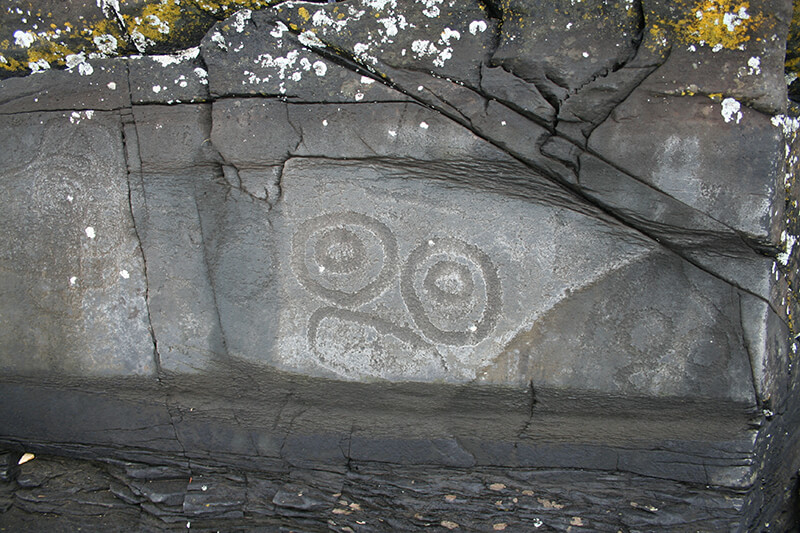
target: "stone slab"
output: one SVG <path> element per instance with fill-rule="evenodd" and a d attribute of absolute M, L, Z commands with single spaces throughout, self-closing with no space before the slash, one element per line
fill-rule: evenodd
<path fill-rule="evenodd" d="M 55 110 L 112 110 L 129 106 L 131 102 L 126 69 L 124 61 L 111 59 L 96 59 L 78 64 L 68 70 L 48 70 L 26 78 L 11 78 L 0 80 L 0 113 L 12 113 Z"/>
<path fill-rule="evenodd" d="M 335 375 L 345 379 L 366 379 L 471 381 L 481 376 L 476 370 L 490 363 L 517 332 L 573 291 L 654 251 L 651 243 L 623 227 L 607 224 L 570 210 L 442 185 L 385 178 L 368 164 L 341 164 L 331 161 L 292 159 L 287 163 L 282 180 L 283 194 L 275 223 L 281 270 L 293 274 L 281 279 L 280 344 L 274 360 L 279 366 L 297 371 Z M 534 220 L 542 232 L 527 232 L 522 221 Z M 574 262 L 569 250 L 581 248 L 584 261 Z M 522 375 L 507 378 L 513 382 L 525 381 Z"/>
<path fill-rule="evenodd" d="M 207 101 L 209 97 L 208 86 L 208 73 L 200 57 L 199 46 L 171 54 L 142 56 L 133 56 L 126 61 L 130 86 L 130 97 L 133 104 L 152 104 L 156 103 L 171 104 Z"/>
<path fill-rule="evenodd" d="M 661 97 L 638 89 L 623 103 L 614 110 L 609 119 L 593 131 L 588 146 L 590 150 L 657 189 L 737 231 L 766 242 L 776 242 L 773 220 L 782 218 L 782 204 L 778 199 L 784 192 L 777 180 L 783 142 L 780 130 L 770 124 L 769 117 L 726 99 L 722 104 L 700 97 Z M 657 123 L 650 119 L 654 115 L 659 117 Z"/>
<path fill-rule="evenodd" d="M 156 370 L 145 299 L 146 287 L 143 258 L 129 209 L 127 174 L 124 161 L 120 119 L 117 113 L 85 111 L 62 112 L 22 114 L 7 118 L 0 127 L 0 151 L 13 162 L 0 172 L 6 193 L 2 200 L 0 260 L 3 305 L 0 314 L 0 359 L 3 371 L 10 374 L 37 372 L 92 375 L 149 374 Z"/>

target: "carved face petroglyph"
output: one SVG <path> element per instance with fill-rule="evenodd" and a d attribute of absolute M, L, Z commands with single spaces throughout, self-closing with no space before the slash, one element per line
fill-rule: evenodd
<path fill-rule="evenodd" d="M 611 258 L 603 247 L 592 246 L 582 251 L 592 262 L 571 261 L 557 250 L 580 249 L 580 240 L 595 242 L 598 238 L 592 227 L 595 222 L 581 214 L 542 203 L 510 198 L 469 187 L 454 187 L 435 180 L 392 179 L 377 167 L 350 163 L 345 170 L 337 161 L 291 159 L 283 173 L 281 203 L 273 214 L 278 237 L 277 254 L 283 275 L 276 364 L 293 371 L 330 374 L 343 379 L 380 379 L 426 381 L 462 381 L 482 378 L 478 371 L 498 357 L 512 338 L 573 289 L 586 284 L 600 274 L 647 253 L 647 247 L 629 241 Z M 534 220 L 538 231 L 528 230 Z"/>
<path fill-rule="evenodd" d="M 374 218 L 355 212 L 342 212 L 318 216 L 302 223 L 292 238 L 292 269 L 305 290 L 326 302 L 309 317 L 308 346 L 321 361 L 337 366 L 336 360 L 345 354 L 376 373 L 383 366 L 400 367 L 413 360 L 424 366 L 435 365 L 444 370 L 445 362 L 434 345 L 471 346 L 486 338 L 494 328 L 501 310 L 501 289 L 496 269 L 487 255 L 476 246 L 450 237 L 433 237 L 420 243 L 411 252 L 400 267 L 395 236 L 387 226 Z M 399 275 L 403 302 L 413 323 L 406 326 L 356 310 L 361 306 L 377 298 L 398 282 Z"/>

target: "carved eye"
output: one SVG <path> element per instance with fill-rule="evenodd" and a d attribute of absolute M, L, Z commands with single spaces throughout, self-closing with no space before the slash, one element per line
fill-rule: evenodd
<path fill-rule="evenodd" d="M 308 291 L 343 307 L 356 307 L 370 301 L 384 292 L 398 272 L 396 240 L 389 229 L 376 219 L 354 212 L 322 215 L 305 221 L 294 234 L 292 246 L 292 266 L 297 278 Z"/>
<path fill-rule="evenodd" d="M 494 329 L 501 311 L 501 288 L 496 269 L 487 255 L 477 247 L 454 238 L 437 238 L 423 243 L 411 252 L 401 274 L 401 290 L 403 298 L 417 326 L 427 338 L 436 343 L 452 345 L 474 345 L 484 339 Z"/>

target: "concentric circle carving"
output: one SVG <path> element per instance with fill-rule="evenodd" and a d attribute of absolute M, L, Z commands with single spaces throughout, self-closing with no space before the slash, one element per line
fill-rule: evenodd
<path fill-rule="evenodd" d="M 387 226 L 375 219 L 353 211 L 318 216 L 302 223 L 294 235 L 292 243 L 292 266 L 297 278 L 307 290 L 331 302 L 344 307 L 356 307 L 377 297 L 385 290 L 397 274 L 397 247 L 395 238 Z"/>
<path fill-rule="evenodd" d="M 486 338 L 495 327 L 501 311 L 501 287 L 496 268 L 487 255 L 477 247 L 455 238 L 437 238 L 422 243 L 411 252 L 401 274 L 401 292 L 409 312 L 420 331 L 433 342 L 450 345 L 474 345 Z"/>

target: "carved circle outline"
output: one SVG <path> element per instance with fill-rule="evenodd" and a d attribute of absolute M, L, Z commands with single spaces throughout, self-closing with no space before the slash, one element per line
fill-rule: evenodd
<path fill-rule="evenodd" d="M 316 242 L 314 246 L 314 260 L 328 270 L 335 274 L 349 274 L 353 273 L 354 269 L 348 268 L 353 261 L 359 259 L 366 261 L 366 256 L 365 247 L 356 234 L 348 229 L 337 227 L 323 229 L 321 235 Z M 349 243 L 352 247 L 353 257 L 343 260 L 326 256 L 324 248 L 336 245 L 338 240 L 343 242 L 347 240 L 353 241 Z"/>
<path fill-rule="evenodd" d="M 487 255 L 476 246 L 455 238 L 443 237 L 421 243 L 410 253 L 401 273 L 401 295 L 416 325 L 428 339 L 438 343 L 457 346 L 474 345 L 486 338 L 495 327 L 501 313 L 502 299 L 500 280 L 495 266 Z M 458 331 L 446 331 L 435 326 L 426 313 L 425 308 L 414 287 L 414 277 L 419 267 L 430 257 L 440 253 L 448 253 L 464 257 L 477 266 L 483 277 L 486 299 L 482 317 L 474 326 L 474 330 Z"/>
<path fill-rule="evenodd" d="M 356 212 L 341 212 L 321 215 L 304 221 L 295 232 L 292 241 L 291 261 L 294 272 L 301 284 L 309 291 L 333 303 L 346 307 L 357 307 L 372 300 L 384 292 L 395 277 L 398 269 L 398 260 L 396 239 L 388 227 L 376 219 Z M 344 229 L 348 226 L 357 226 L 362 228 L 376 236 L 383 251 L 383 264 L 377 276 L 354 293 L 326 287 L 310 276 L 305 260 L 305 245 L 317 231 L 329 229 Z"/>

